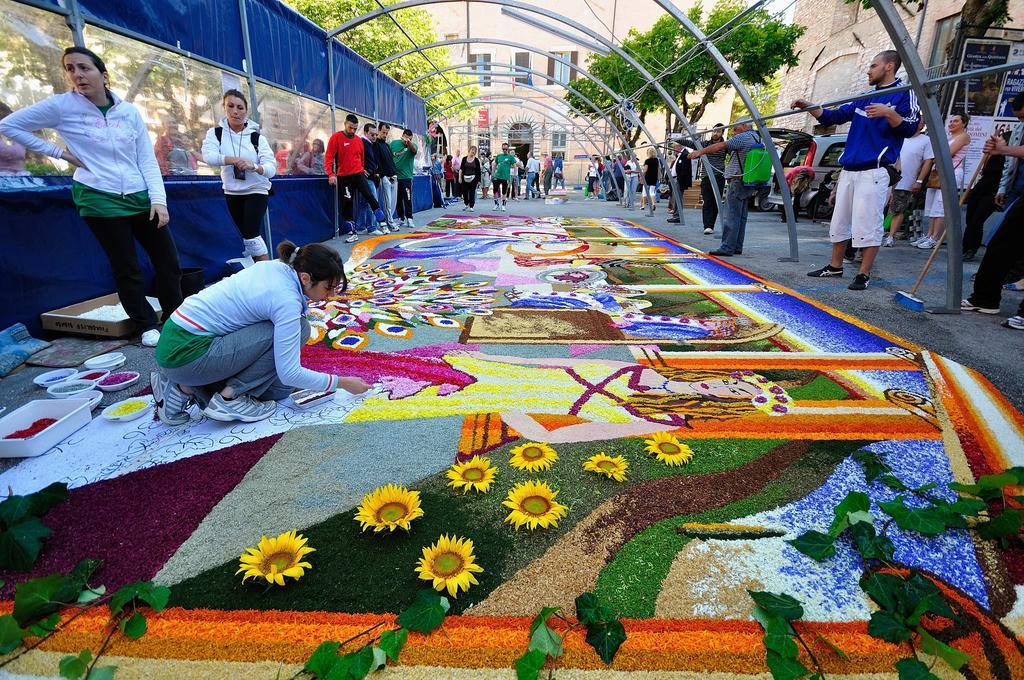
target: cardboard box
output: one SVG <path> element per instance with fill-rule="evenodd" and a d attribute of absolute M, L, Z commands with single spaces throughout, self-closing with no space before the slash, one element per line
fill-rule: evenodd
<path fill-rule="evenodd" d="M 128 318 L 117 322 L 80 318 L 80 314 L 100 307 L 119 304 L 120 300 L 116 292 L 107 295 L 71 305 L 42 314 L 40 318 L 43 329 L 66 333 L 120 338 L 133 334 L 136 330 L 136 324 Z M 157 298 L 146 297 L 158 315 L 162 312 Z"/>

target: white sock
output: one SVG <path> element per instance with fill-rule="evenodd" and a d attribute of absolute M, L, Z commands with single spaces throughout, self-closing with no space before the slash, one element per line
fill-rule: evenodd
<path fill-rule="evenodd" d="M 260 235 L 252 239 L 242 239 L 245 247 L 245 254 L 251 257 L 263 256 L 268 254 L 268 250 L 265 242 Z"/>

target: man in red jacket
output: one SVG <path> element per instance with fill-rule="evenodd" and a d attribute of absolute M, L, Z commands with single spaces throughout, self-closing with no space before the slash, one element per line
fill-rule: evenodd
<path fill-rule="evenodd" d="M 365 172 L 364 159 L 365 146 L 362 139 L 357 136 L 358 118 L 350 113 L 346 118 L 343 130 L 335 133 L 330 137 L 325 154 L 325 165 L 330 186 L 338 186 L 342 216 L 345 223 L 342 232 L 350 235 L 344 240 L 349 243 L 359 240 L 355 233 L 353 200 L 354 192 L 358 191 L 375 212 L 379 207 L 379 203 L 369 188 Z"/>

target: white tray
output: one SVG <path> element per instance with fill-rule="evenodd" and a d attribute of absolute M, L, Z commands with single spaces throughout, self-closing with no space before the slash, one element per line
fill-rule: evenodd
<path fill-rule="evenodd" d="M 116 371 L 109 374 L 112 375 L 119 373 L 134 373 L 135 377 L 128 379 L 123 382 L 111 385 L 104 385 L 101 381 L 96 384 L 97 388 L 105 392 L 116 392 L 127 388 L 139 382 L 141 376 L 138 372 L 132 371 Z M 106 380 L 111 376 L 107 376 Z"/>
<path fill-rule="evenodd" d="M 91 358 L 84 362 L 83 366 L 85 371 L 99 369 L 112 371 L 121 366 L 126 362 L 126 358 L 124 354 L 120 352 L 112 352 Z"/>
<path fill-rule="evenodd" d="M 14 458 L 38 456 L 46 452 L 91 421 L 92 417 L 88 399 L 70 398 L 64 399 L 34 400 L 12 412 L 0 420 L 0 458 Z M 2 438 L 9 434 L 28 427 L 41 418 L 56 418 L 57 422 L 34 436 L 25 439 L 11 440 Z"/>

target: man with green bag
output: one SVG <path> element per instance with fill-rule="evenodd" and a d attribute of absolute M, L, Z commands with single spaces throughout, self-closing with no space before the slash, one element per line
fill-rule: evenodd
<path fill-rule="evenodd" d="M 762 187 L 769 184 L 771 176 L 771 163 L 759 134 L 752 129 L 749 123 L 735 125 L 733 135 L 727 140 L 709 145 L 700 150 L 691 152 L 688 158 L 693 159 L 703 155 L 724 151 L 731 152 L 725 168 L 726 189 L 725 210 L 722 218 L 723 228 L 722 242 L 718 249 L 711 251 L 710 255 L 726 257 L 742 253 L 750 198 Z"/>

